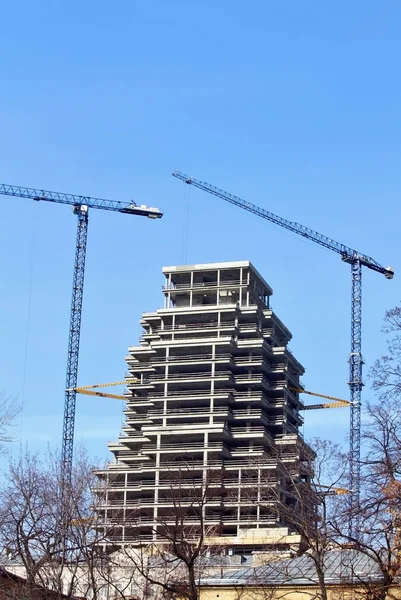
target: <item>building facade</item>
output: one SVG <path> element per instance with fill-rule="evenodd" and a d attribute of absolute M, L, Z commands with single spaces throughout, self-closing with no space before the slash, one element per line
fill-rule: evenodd
<path fill-rule="evenodd" d="M 125 423 L 119 441 L 108 445 L 116 460 L 98 475 L 107 481 L 107 493 L 101 512 L 109 542 L 113 547 L 138 541 L 161 539 L 169 526 L 177 525 L 177 512 L 194 535 L 202 528 L 210 544 L 223 545 L 235 552 L 251 551 L 280 541 L 290 547 L 298 542 L 280 507 L 291 503 L 291 491 L 281 468 L 284 464 L 303 481 L 308 481 L 310 450 L 300 435 L 302 405 L 297 392 L 304 369 L 287 347 L 291 334 L 270 307 L 271 288 L 249 261 L 164 267 L 164 308 L 142 314 L 143 333 L 139 345 L 129 347 Z"/>

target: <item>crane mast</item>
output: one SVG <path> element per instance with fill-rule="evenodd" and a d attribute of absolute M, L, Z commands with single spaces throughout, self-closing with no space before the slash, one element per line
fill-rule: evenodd
<path fill-rule="evenodd" d="M 74 208 L 77 218 L 77 227 L 71 304 L 68 345 L 64 410 L 62 438 L 62 471 L 63 477 L 70 478 L 73 455 L 76 399 L 76 393 L 74 389 L 77 385 L 78 377 L 80 338 L 83 296 L 88 224 L 88 208 L 85 204 Z"/>
<path fill-rule="evenodd" d="M 360 502 L 360 477 L 361 425 L 361 396 L 363 384 L 362 377 L 362 294 L 362 266 L 382 274 L 388 279 L 392 279 L 395 271 L 390 267 L 384 267 L 372 258 L 307 227 L 298 223 L 285 219 L 206 182 L 198 180 L 179 171 L 174 171 L 172 175 L 182 181 L 267 220 L 339 254 L 343 261 L 351 265 L 352 284 L 351 299 L 351 349 L 349 361 L 350 413 L 350 513 L 349 534 L 353 537 L 358 536 L 358 509 Z"/>
<path fill-rule="evenodd" d="M 62 439 L 62 481 L 66 484 L 70 481 L 73 455 L 75 415 L 79 358 L 81 324 L 87 240 L 89 208 L 118 212 L 135 216 L 144 216 L 154 219 L 160 218 L 164 215 L 158 208 L 139 205 L 133 202 L 127 203 L 111 200 L 25 187 L 4 184 L 0 184 L 0 195 L 32 199 L 36 201 L 43 201 L 71 205 L 77 217 L 77 228 L 70 317 L 67 360 L 64 411 Z"/>

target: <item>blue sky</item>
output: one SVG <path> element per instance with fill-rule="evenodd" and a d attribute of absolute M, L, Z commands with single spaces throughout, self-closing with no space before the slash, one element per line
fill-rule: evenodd
<path fill-rule="evenodd" d="M 161 306 L 162 265 L 229 260 L 251 260 L 274 289 L 273 308 L 294 334 L 291 348 L 306 368 L 304 383 L 311 389 L 347 398 L 348 358 L 350 339 L 350 271 L 337 255 L 203 193 L 185 186 L 170 176 L 176 167 L 288 218 L 300 222 L 396 268 L 396 277 L 390 282 L 374 272 L 364 271 L 363 350 L 367 367 L 385 348 L 380 328 L 384 311 L 399 302 L 401 287 L 400 256 L 401 52 L 400 48 L 401 4 L 397 1 L 310 1 L 172 1 L 63 2 L 17 0 L 2 5 L 0 122 L 2 137 L 0 152 L 2 182 L 159 205 L 166 213 L 160 222 L 92 210 L 90 220 L 79 381 L 83 384 L 122 379 L 127 346 L 138 342 L 140 313 Z M 0 389 L 25 400 L 20 439 L 36 451 L 60 442 L 75 230 L 75 219 L 69 207 L 0 197 L 2 284 L 0 299 Z M 107 441 L 117 439 L 121 423 L 121 405 L 117 402 L 78 397 L 76 440 L 85 440 L 92 455 L 107 457 Z M 342 441 L 348 430 L 348 410 L 308 412 L 304 432 L 307 437 L 318 435 Z M 364 398 L 372 397 L 367 385 Z"/>

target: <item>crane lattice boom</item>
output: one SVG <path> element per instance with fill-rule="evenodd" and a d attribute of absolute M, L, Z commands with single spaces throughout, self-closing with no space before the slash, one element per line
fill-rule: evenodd
<path fill-rule="evenodd" d="M 62 481 L 70 481 L 73 454 L 73 450 L 77 385 L 82 307 L 83 300 L 85 265 L 88 224 L 88 208 L 100 209 L 156 219 L 164 215 L 158 208 L 139 205 L 133 202 L 128 203 L 85 196 L 24 187 L 5 184 L 0 184 L 0 195 L 27 198 L 37 201 L 43 201 L 71 205 L 78 219 L 76 240 L 69 333 L 66 379 L 62 444 Z"/>
<path fill-rule="evenodd" d="M 158 208 L 142 205 L 138 206 L 135 202 L 126 203 L 110 200 L 66 193 L 57 192 L 39 189 L 16 186 L 5 184 L 0 184 L 0 195 L 19 197 L 32 199 L 38 201 L 45 201 L 70 205 L 75 207 L 86 206 L 86 207 L 118 212 L 135 215 L 146 216 L 150 218 L 160 218 L 164 215 Z"/>
<path fill-rule="evenodd" d="M 360 460 L 361 420 L 362 367 L 363 363 L 361 348 L 362 318 L 362 266 L 382 274 L 389 279 L 393 279 L 394 271 L 391 267 L 384 267 L 372 258 L 296 222 L 289 221 L 221 189 L 191 177 L 178 171 L 173 171 L 173 176 L 188 184 L 193 185 L 198 188 L 280 226 L 339 254 L 343 261 L 351 265 L 352 282 L 351 301 L 351 349 L 349 361 L 350 375 L 349 379 L 350 395 L 350 488 L 352 492 L 350 496 L 350 518 L 349 532 L 352 537 L 358 535 L 359 526 L 358 517 L 360 501 Z"/>
<path fill-rule="evenodd" d="M 346 262 L 354 262 L 358 261 L 363 265 L 384 275 L 390 279 L 394 276 L 394 270 L 390 267 L 384 267 L 372 258 L 313 230 L 296 222 L 289 221 L 251 203 L 208 183 L 200 181 L 179 171 L 175 171 L 171 174 L 177 178 L 186 183 L 194 186 L 226 201 L 274 223 L 286 229 L 311 240 L 341 255 L 342 259 Z"/>

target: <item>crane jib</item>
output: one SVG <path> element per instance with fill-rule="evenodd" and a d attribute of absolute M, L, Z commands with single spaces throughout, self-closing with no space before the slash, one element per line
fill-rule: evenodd
<path fill-rule="evenodd" d="M 100 198 L 51 191 L 4 184 L 0 184 L 0 195 L 27 198 L 37 201 L 44 201 L 70 205 L 74 207 L 86 206 L 92 208 L 118 212 L 122 213 L 151 218 L 161 218 L 164 214 L 157 208 L 139 204 L 139 206 L 132 202 L 128 203 Z"/>
<path fill-rule="evenodd" d="M 100 209 L 156 219 L 162 217 L 163 213 L 157 208 L 144 205 L 137 206 L 135 202 L 126 203 L 110 200 L 24 187 L 5 184 L 0 184 L 0 195 L 27 198 L 37 201 L 44 201 L 68 205 L 72 206 L 77 218 L 77 228 L 71 305 L 66 377 L 64 410 L 61 457 L 62 470 L 61 477 L 61 493 L 64 494 L 65 484 L 70 482 L 72 465 L 76 400 L 80 342 L 80 337 L 85 267 L 88 224 L 88 208 Z"/>
<path fill-rule="evenodd" d="M 344 261 L 352 264 L 358 262 L 364 266 L 385 275 L 385 277 L 391 279 L 394 274 L 394 270 L 390 267 L 384 267 L 372 258 L 359 252 L 313 230 L 296 222 L 289 221 L 279 216 L 212 185 L 196 179 L 178 171 L 174 171 L 172 175 L 188 184 L 190 184 L 219 198 L 248 211 L 316 243 L 339 254 Z"/>

